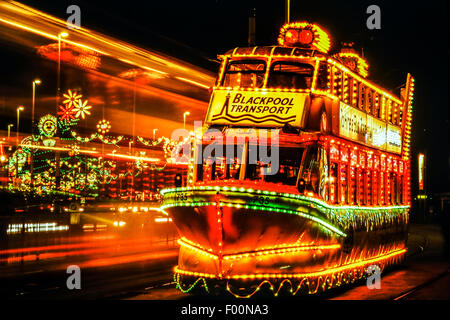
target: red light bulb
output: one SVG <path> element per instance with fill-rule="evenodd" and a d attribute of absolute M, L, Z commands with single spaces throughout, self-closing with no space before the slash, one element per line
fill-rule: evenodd
<path fill-rule="evenodd" d="M 301 44 L 310 44 L 313 40 L 313 33 L 309 30 L 304 29 L 300 31 L 298 39 Z"/>
<path fill-rule="evenodd" d="M 289 29 L 286 33 L 285 38 L 286 42 L 291 43 L 296 43 L 298 40 L 298 34 L 297 30 L 293 29 Z"/>

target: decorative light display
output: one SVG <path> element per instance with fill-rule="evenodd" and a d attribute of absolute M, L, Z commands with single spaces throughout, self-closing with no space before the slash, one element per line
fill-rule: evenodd
<path fill-rule="evenodd" d="M 66 104 L 62 106 L 59 106 L 60 109 L 61 110 L 56 113 L 60 116 L 60 121 L 64 121 L 67 122 L 73 120 L 75 120 L 74 106 L 69 104 Z"/>
<path fill-rule="evenodd" d="M 120 149 L 119 142 L 130 138 L 123 136 L 108 135 L 112 124 L 106 119 L 99 121 L 95 132 L 90 132 L 83 136 L 77 134 L 77 127 L 81 120 L 91 114 L 92 108 L 79 92 L 69 89 L 63 95 L 62 103 L 56 113 L 57 117 L 50 114 L 43 116 L 38 122 L 39 134 L 26 137 L 21 141 L 20 148 L 0 163 L 8 170 L 10 181 L 8 188 L 12 190 L 33 191 L 39 194 L 54 194 L 78 197 L 82 194 L 97 197 L 102 192 L 114 199 L 126 195 L 128 200 L 131 194 L 139 194 L 139 200 L 160 198 L 158 191 L 161 184 L 171 183 L 174 179 L 159 180 L 163 171 L 167 169 L 168 161 L 161 163 L 159 158 L 145 157 L 145 151 L 139 158 L 126 154 L 114 153 Z M 161 137 L 156 141 L 151 141 L 150 146 L 162 147 L 167 160 L 170 160 L 171 152 L 176 143 L 165 137 Z M 104 153 L 96 148 L 90 148 L 87 144 L 96 140 L 105 145 L 115 146 L 114 151 L 109 150 Z M 144 146 L 149 146 L 148 140 L 140 136 L 138 140 Z M 33 179 L 31 179 L 31 161 L 33 161 Z M 113 160 L 105 159 L 104 156 L 112 156 Z M 57 171 L 59 174 L 58 185 L 56 178 Z M 150 177 L 155 181 L 148 183 Z M 54 138 L 58 131 L 58 139 Z M 157 161 L 152 164 L 147 161 Z"/>
<path fill-rule="evenodd" d="M 109 131 L 111 127 L 110 122 L 104 119 L 102 121 L 101 119 L 97 125 L 97 130 L 100 134 L 104 135 L 105 134 Z"/>
<path fill-rule="evenodd" d="M 85 119 L 86 116 L 91 114 L 91 112 L 89 111 L 92 107 L 88 105 L 88 100 L 84 100 L 78 99 L 74 105 L 73 112 L 75 113 L 75 117 Z"/>
<path fill-rule="evenodd" d="M 31 148 L 34 144 L 33 138 L 31 136 L 27 136 L 29 137 L 25 137 L 21 142 L 21 144 L 22 150 L 26 153 L 31 153 L 33 149 Z"/>
<path fill-rule="evenodd" d="M 304 47 L 310 49 L 314 49 L 318 50 L 323 53 L 327 53 L 331 46 L 330 38 L 328 34 L 324 29 L 317 25 L 306 22 L 294 22 L 285 24 L 281 29 L 278 39 L 278 43 L 283 46 L 297 46 Z"/>
<path fill-rule="evenodd" d="M 290 244 L 292 245 L 277 246 L 273 248 L 262 249 L 250 252 L 239 254 L 225 254 L 221 256 L 225 260 L 239 260 L 244 258 L 253 257 L 258 257 L 268 255 L 274 255 L 288 253 L 294 253 L 299 251 L 322 250 L 333 250 L 338 249 L 342 246 L 340 244 L 320 245 L 302 245 Z M 178 244 L 183 247 L 186 247 L 194 251 L 199 254 L 203 255 L 215 260 L 219 260 L 219 256 L 205 249 L 200 247 L 198 244 L 194 244 L 185 238 L 178 239 Z"/>
<path fill-rule="evenodd" d="M 271 274 L 264 273 L 258 274 L 242 274 L 224 277 L 225 287 L 227 291 L 237 298 L 250 298 L 257 293 L 267 284 L 268 288 L 273 292 L 274 296 L 278 296 L 281 290 L 284 286 L 288 286 L 290 295 L 295 295 L 300 293 L 307 294 L 315 294 L 336 287 L 352 283 L 356 281 L 367 277 L 367 266 L 375 264 L 380 267 L 381 271 L 388 266 L 402 260 L 407 249 L 398 249 L 387 253 L 381 254 L 370 259 L 363 260 L 338 267 L 316 272 L 291 274 L 287 273 Z M 217 278 L 217 275 L 213 274 L 185 271 L 175 266 L 174 271 L 174 279 L 177 284 L 177 288 L 186 293 L 191 291 L 198 283 L 202 282 L 206 292 L 209 292 L 207 282 Z M 192 284 L 185 288 L 185 281 L 181 281 L 183 277 L 195 279 Z M 242 293 L 242 287 L 243 283 L 247 285 L 244 289 L 245 293 Z M 236 285 L 235 289 L 232 284 Z"/>
<path fill-rule="evenodd" d="M 39 131 L 43 136 L 48 137 L 52 137 L 56 134 L 57 130 L 57 118 L 52 115 L 48 114 L 40 118 L 38 125 Z"/>
<path fill-rule="evenodd" d="M 75 107 L 75 106 L 82 97 L 82 95 L 77 93 L 76 91 L 72 91 L 70 88 L 67 92 L 63 94 L 64 101 L 63 99 L 63 104 L 67 105 L 70 108 Z"/>
<path fill-rule="evenodd" d="M 177 142 L 165 137 L 161 137 L 156 140 L 147 140 L 143 137 L 137 136 L 137 140 L 144 145 L 150 147 L 156 146 L 162 143 L 163 143 L 163 148 L 165 155 L 165 157 L 168 162 L 172 162 L 172 155 L 173 151 L 176 146 L 180 146 L 186 142 L 186 140 L 182 142 L 178 143 Z"/>
<path fill-rule="evenodd" d="M 352 71 L 356 72 L 365 78 L 368 76 L 368 70 L 369 66 L 366 60 L 361 57 L 355 52 L 350 52 L 352 51 L 346 52 L 344 51 L 337 54 L 337 56 L 343 60 L 344 65 L 348 67 Z"/>
<path fill-rule="evenodd" d="M 403 139 L 403 146 L 404 146 L 402 154 L 403 158 L 409 160 L 410 158 L 410 149 L 411 131 L 412 113 L 414 97 L 415 84 L 415 80 L 409 73 L 406 86 L 406 93 L 405 102 L 403 108 L 404 110 L 403 114 L 406 114 L 406 118 L 403 122 L 403 132 L 404 130 Z"/>
<path fill-rule="evenodd" d="M 348 230 L 350 226 L 354 227 L 365 226 L 367 231 L 372 231 L 387 223 L 393 223 L 399 219 L 404 222 L 408 221 L 408 213 L 409 206 L 374 207 L 331 205 L 319 199 L 298 194 L 282 193 L 272 191 L 222 186 L 199 186 L 195 187 L 186 187 L 165 189 L 160 192 L 165 198 L 164 204 L 161 208 L 166 209 L 171 207 L 184 206 L 198 207 L 205 206 L 215 206 L 216 202 L 192 202 L 188 201 L 180 202 L 173 202 L 172 197 L 179 193 L 190 192 L 188 193 L 196 192 L 200 197 L 204 192 L 206 195 L 217 192 L 225 195 L 227 194 L 242 195 L 241 203 L 233 203 L 227 202 L 220 205 L 231 207 L 280 213 L 295 214 L 315 221 L 334 232 L 342 236 L 346 234 L 324 220 L 310 214 L 304 209 L 292 210 L 295 208 L 302 206 L 310 207 L 326 214 L 326 219 L 332 223 L 335 223 L 345 230 Z M 249 200 L 244 196 L 251 196 L 263 195 L 267 197 L 265 206 L 249 204 Z M 292 205 L 291 199 L 297 200 L 299 202 Z M 286 204 L 282 203 L 286 200 Z"/>
<path fill-rule="evenodd" d="M 76 144 L 73 144 L 71 147 L 72 151 L 68 154 L 71 156 L 78 155 L 80 152 L 80 146 Z"/>

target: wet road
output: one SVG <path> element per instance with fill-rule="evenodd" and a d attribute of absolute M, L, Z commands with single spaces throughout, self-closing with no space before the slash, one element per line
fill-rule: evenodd
<path fill-rule="evenodd" d="M 70 299 L 75 298 L 96 299 L 127 296 L 143 292 L 148 288 L 166 284 L 171 281 L 173 267 L 176 263 L 178 254 L 177 233 L 172 223 L 159 212 L 148 212 L 119 214 L 105 212 L 99 213 L 83 214 L 77 219 L 70 221 L 70 215 L 41 216 L 29 217 L 22 221 L 10 218 L 6 227 L 6 237 L 1 241 L 0 256 L 0 296 L 9 299 Z M 68 290 L 66 283 L 69 276 L 66 269 L 71 265 L 79 266 L 81 273 L 81 290 Z"/>
<path fill-rule="evenodd" d="M 0 253 L 0 296 L 9 299 L 55 299 L 59 300 L 78 299 L 184 300 L 191 300 L 192 296 L 176 290 L 172 270 L 177 263 L 178 250 L 175 231 L 172 224 L 168 221 L 155 227 L 154 223 L 146 225 L 138 223 L 145 217 L 149 221 L 154 221 L 153 216 L 137 215 L 131 217 L 121 230 L 111 229 L 77 233 L 67 236 L 47 236 L 46 245 L 41 241 L 34 247 L 28 238 L 27 247 L 2 249 Z M 450 299 L 450 262 L 442 257 L 442 248 L 444 241 L 439 227 L 432 225 L 411 225 L 408 242 L 408 254 L 405 264 L 382 275 L 381 282 L 381 289 L 368 289 L 364 282 L 352 287 L 343 288 L 320 297 L 308 297 L 308 299 L 355 300 L 415 300 L 419 299 L 446 300 Z M 69 290 L 65 284 L 69 276 L 66 272 L 67 267 L 74 264 L 81 268 L 81 290 Z"/>

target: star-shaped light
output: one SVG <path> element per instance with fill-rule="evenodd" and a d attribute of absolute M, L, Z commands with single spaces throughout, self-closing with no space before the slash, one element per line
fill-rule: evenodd
<path fill-rule="evenodd" d="M 86 116 L 91 114 L 89 110 L 90 109 L 93 107 L 88 105 L 87 106 L 88 100 L 81 101 L 83 100 L 79 99 L 75 104 L 73 111 L 76 112 L 75 117 L 78 118 L 81 116 L 82 119 L 85 119 Z"/>
<path fill-rule="evenodd" d="M 67 92 L 67 94 L 63 94 L 63 96 L 65 99 L 62 104 L 66 104 L 70 107 L 75 106 L 77 102 L 82 96 L 81 94 L 77 94 L 76 92 L 73 92 L 69 89 Z"/>
<path fill-rule="evenodd" d="M 70 104 L 66 104 L 58 107 L 61 109 L 57 113 L 59 116 L 60 114 L 60 121 L 64 121 L 68 122 L 71 120 L 75 120 L 74 113 L 75 115 L 74 108 L 75 107 L 68 105 Z"/>

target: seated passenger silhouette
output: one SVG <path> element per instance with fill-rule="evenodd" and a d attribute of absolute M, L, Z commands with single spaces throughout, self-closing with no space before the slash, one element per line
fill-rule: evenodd
<path fill-rule="evenodd" d="M 319 178 L 317 172 L 312 172 L 310 178 L 310 179 L 306 187 L 306 190 L 311 191 L 315 193 L 318 193 L 318 186 Z"/>

